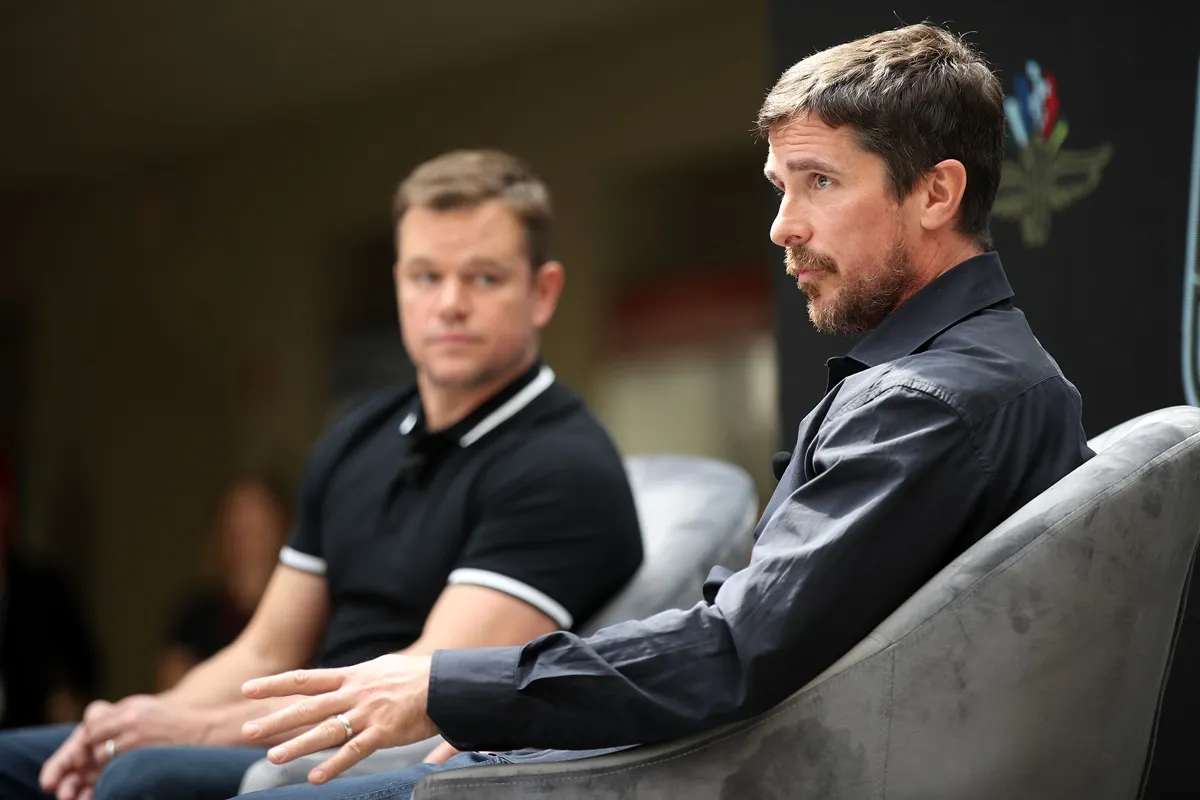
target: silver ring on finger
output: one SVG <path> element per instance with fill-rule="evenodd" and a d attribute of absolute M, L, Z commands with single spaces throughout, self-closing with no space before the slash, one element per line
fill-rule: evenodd
<path fill-rule="evenodd" d="M 334 718 L 345 728 L 347 743 L 354 735 L 354 730 L 347 716 L 343 713 L 337 713 Z"/>
<path fill-rule="evenodd" d="M 104 745 L 109 762 L 115 759 L 117 752 L 115 740 L 110 738 L 106 740 Z"/>

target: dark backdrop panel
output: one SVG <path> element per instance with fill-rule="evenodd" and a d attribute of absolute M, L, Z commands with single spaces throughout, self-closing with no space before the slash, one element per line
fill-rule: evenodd
<path fill-rule="evenodd" d="M 1045 2 L 1028 9 L 996 0 L 969 3 L 863 0 L 855 4 L 820 5 L 794 0 L 774 0 L 769 18 L 775 75 L 815 50 L 905 22 L 942 21 L 980 47 L 1001 75 L 1007 94 L 1031 58 L 1056 77 L 1061 100 L 1060 117 L 1070 124 L 1063 150 L 1089 151 L 1107 144 L 1113 149 L 1096 189 L 1051 217 L 1048 240 L 1039 247 L 1025 243 L 1018 222 L 992 219 L 997 246 L 1021 305 L 1037 334 L 1084 396 L 1086 430 L 1091 436 L 1120 421 L 1153 408 L 1184 402 L 1181 345 L 1187 217 L 1200 53 L 1200 3 L 1181 3 L 1169 10 L 1153 2 L 1116 6 L 1107 11 L 1095 3 Z M 789 449 L 799 421 L 825 390 L 824 358 L 843 353 L 850 343 L 814 333 L 807 319 L 803 297 L 783 272 L 781 254 L 774 253 L 777 328 L 781 366 L 781 433 Z M 1017 149 L 1010 139 L 1010 159 Z"/>

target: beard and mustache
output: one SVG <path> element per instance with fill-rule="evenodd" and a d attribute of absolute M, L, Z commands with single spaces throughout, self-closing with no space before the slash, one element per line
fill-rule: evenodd
<path fill-rule="evenodd" d="M 856 336 L 869 332 L 879 325 L 916 287 L 917 281 L 914 269 L 902 240 L 897 239 L 874 270 L 847 277 L 843 275 L 838 291 L 825 299 L 816 283 L 801 284 L 800 288 L 807 296 L 810 321 L 820 332 Z M 801 244 L 785 248 L 785 262 L 788 274 L 795 276 L 800 270 L 822 272 L 837 276 L 840 272 L 836 261 Z"/>

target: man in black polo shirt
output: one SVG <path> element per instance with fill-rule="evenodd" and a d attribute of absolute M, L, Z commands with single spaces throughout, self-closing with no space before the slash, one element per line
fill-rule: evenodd
<path fill-rule="evenodd" d="M 223 798 L 236 794 L 244 771 L 266 751 L 241 739 L 240 726 L 250 714 L 239 687 L 247 679 L 307 665 L 341 667 L 397 651 L 419 656 L 440 648 L 510 645 L 585 621 L 628 581 L 641 563 L 641 542 L 636 511 L 621 459 L 602 427 L 538 357 L 538 334 L 554 314 L 564 270 L 547 255 L 550 213 L 546 189 L 518 160 L 498 152 L 455 152 L 422 165 L 400 186 L 396 201 L 397 249 L 395 276 L 403 340 L 417 371 L 417 387 L 377 395 L 336 423 L 314 447 L 301 486 L 297 524 L 253 620 L 234 644 L 195 668 L 170 692 L 92 706 L 81 727 L 30 729 L 0 737 L 0 797 L 76 797 L 95 788 L 95 798 Z"/>
<path fill-rule="evenodd" d="M 1002 87 L 981 58 L 954 36 L 932 25 L 914 25 L 854 41 L 811 56 L 786 72 L 765 101 L 759 121 L 770 142 L 765 174 L 782 196 L 770 238 L 785 249 L 787 268 L 809 300 L 809 317 L 820 330 L 866 335 L 846 358 L 832 360 L 827 395 L 800 425 L 796 446 L 758 526 L 751 564 L 737 573 L 713 572 L 698 605 L 611 627 L 585 640 L 566 632 L 549 633 L 521 647 L 445 650 L 429 656 L 388 655 L 350 668 L 292 673 L 250 682 L 246 695 L 267 698 L 299 691 L 312 697 L 246 723 L 252 741 L 341 714 L 350 727 L 321 724 L 272 749 L 276 761 L 341 744 L 313 781 L 327 780 L 372 750 L 437 732 L 462 749 L 569 748 L 576 752 L 463 753 L 441 766 L 264 792 L 255 799 L 408 798 L 415 781 L 430 770 L 475 764 L 580 757 L 582 751 L 675 739 L 766 711 L 826 669 L 959 553 L 1088 458 L 1079 395 L 1031 333 L 990 243 L 987 217 L 999 184 L 1005 137 Z"/>

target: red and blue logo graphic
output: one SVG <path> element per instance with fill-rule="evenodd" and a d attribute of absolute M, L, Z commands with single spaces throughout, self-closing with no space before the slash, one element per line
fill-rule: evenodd
<path fill-rule="evenodd" d="M 1042 247 L 1049 239 L 1052 215 L 1091 193 L 1098 187 L 1105 167 L 1111 159 L 1113 148 L 1107 144 L 1084 150 L 1071 150 L 1063 148 L 1070 129 L 1062 114 L 1059 84 L 1054 74 L 1044 70 L 1036 60 L 1026 62 L 1025 72 L 1014 77 L 1011 93 L 1005 98 L 1004 105 L 1009 136 L 1016 147 L 1016 158 L 1006 161 L 993 213 L 997 218 L 1018 221 L 1023 243 L 1029 247 Z"/>
<path fill-rule="evenodd" d="M 1014 141 L 1020 149 L 1028 148 L 1031 137 L 1037 137 L 1058 150 L 1066 137 L 1068 129 L 1066 121 L 1058 118 L 1060 103 L 1056 78 L 1052 73 L 1044 72 L 1037 61 L 1027 62 L 1025 75 L 1017 75 L 1013 82 L 1012 95 L 1006 98 L 1004 104 L 1009 131 Z"/>

